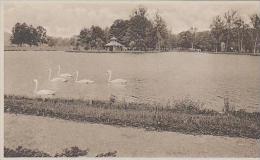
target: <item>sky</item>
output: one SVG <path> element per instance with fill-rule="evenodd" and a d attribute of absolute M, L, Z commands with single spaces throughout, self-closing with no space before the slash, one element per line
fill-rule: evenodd
<path fill-rule="evenodd" d="M 163 17 L 167 24 L 168 28 L 173 33 L 178 33 L 187 30 L 192 26 L 198 27 L 198 31 L 210 30 L 208 29 L 213 18 L 218 15 L 222 15 L 227 11 L 231 9 L 238 10 L 241 16 L 245 21 L 249 22 L 249 16 L 260 11 L 260 1 L 161 1 L 157 2 L 153 1 L 100 1 L 96 2 L 92 1 L 65 1 L 61 2 L 50 1 L 46 2 L 40 1 L 37 2 L 33 1 L 21 1 L 23 2 L 16 1 L 4 2 L 4 31 L 11 33 L 12 27 L 18 22 L 25 22 L 34 26 L 41 25 L 47 29 L 47 34 L 51 36 L 62 37 L 70 37 L 74 35 L 78 35 L 81 29 L 85 27 L 89 27 L 92 25 L 97 25 L 103 28 L 111 26 L 116 19 L 128 19 L 135 8 L 142 6 L 148 10 L 148 15 L 149 19 L 153 18 L 155 13 L 158 12 Z"/>

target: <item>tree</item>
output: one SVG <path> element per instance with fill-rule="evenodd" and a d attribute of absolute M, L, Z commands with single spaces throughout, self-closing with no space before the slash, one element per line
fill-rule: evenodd
<path fill-rule="evenodd" d="M 178 40 L 177 45 L 177 46 L 182 48 L 186 48 L 186 49 L 191 47 L 192 41 L 192 33 L 189 31 L 184 31 L 178 34 L 177 42 Z"/>
<path fill-rule="evenodd" d="M 90 34 L 92 34 L 90 29 L 86 28 L 84 28 L 80 31 L 79 38 L 80 45 L 85 47 L 85 49 L 89 49 L 90 47 L 90 42 L 92 37 L 91 37 L 92 35 Z"/>
<path fill-rule="evenodd" d="M 177 36 L 173 34 L 170 34 L 170 32 L 167 33 L 169 33 L 167 41 L 169 42 L 167 42 L 168 44 L 168 48 L 171 50 L 177 47 Z"/>
<path fill-rule="evenodd" d="M 223 36 L 225 29 L 224 22 L 220 16 L 216 16 L 213 20 L 212 24 L 210 25 L 211 31 L 212 36 L 215 38 L 216 45 L 215 50 L 217 53 L 220 47 L 220 43 L 223 37 Z"/>
<path fill-rule="evenodd" d="M 110 33 L 110 29 L 111 28 L 107 27 L 102 31 L 104 31 L 105 41 L 107 44 L 109 42 L 111 38 L 109 37 L 111 36 Z"/>
<path fill-rule="evenodd" d="M 38 42 L 41 44 L 47 43 L 47 31 L 44 27 L 40 26 L 37 26 L 36 29 L 38 36 Z"/>
<path fill-rule="evenodd" d="M 80 46 L 79 37 L 78 36 L 74 36 L 70 38 L 69 41 L 70 45 L 73 46 L 73 49 L 78 50 L 79 50 L 79 44 Z"/>
<path fill-rule="evenodd" d="M 125 40 L 128 44 L 132 41 L 134 42 L 132 47 L 138 50 L 146 50 L 151 47 L 152 47 L 151 43 L 153 40 L 153 36 L 151 33 L 153 29 L 152 22 L 148 20 L 148 19 L 146 16 L 147 11 L 145 8 L 141 7 L 134 11 L 129 21 L 129 26 L 126 33 L 124 41 Z"/>
<path fill-rule="evenodd" d="M 257 14 L 255 14 L 250 17 L 252 26 L 253 26 L 253 34 L 255 35 L 254 38 L 255 39 L 254 42 L 254 47 L 253 51 L 254 49 L 254 55 L 256 52 L 256 48 L 259 35 L 260 31 L 260 16 Z"/>
<path fill-rule="evenodd" d="M 36 29 L 37 28 L 35 28 L 31 25 L 30 24 L 29 29 L 30 30 L 26 31 L 30 33 L 27 33 L 26 39 L 26 43 L 30 45 L 30 46 L 34 45 L 38 46 L 38 44 L 39 44 L 41 40 L 38 35 L 38 33 Z"/>
<path fill-rule="evenodd" d="M 12 35 L 10 39 L 11 41 L 11 43 L 16 44 L 19 46 L 22 46 L 23 44 L 27 44 L 31 46 L 34 45 L 38 46 L 38 44 L 47 43 L 47 31 L 41 26 L 37 26 L 39 27 L 35 28 L 31 25 L 27 25 L 26 23 L 16 23 L 12 30 Z"/>
<path fill-rule="evenodd" d="M 167 45 L 168 41 L 167 41 L 169 33 L 168 32 L 166 23 L 163 19 L 159 14 L 160 13 L 156 12 L 154 22 L 153 28 L 155 35 L 153 36 L 155 36 L 153 40 L 154 40 L 156 44 L 156 49 L 157 47 L 160 51 L 161 49 L 162 48 L 166 48 L 168 44 Z"/>
<path fill-rule="evenodd" d="M 16 23 L 14 27 L 12 29 L 12 34 L 10 38 L 12 44 L 18 44 L 16 45 L 21 46 L 26 43 L 26 39 L 27 33 L 26 33 L 28 29 L 28 25 L 26 23 L 20 24 L 22 23 Z"/>
<path fill-rule="evenodd" d="M 253 29 L 254 28 L 247 28 L 246 32 L 245 33 L 243 43 L 243 47 L 245 52 L 253 53 L 254 51 L 254 42 L 255 40 L 253 32 L 254 32 Z"/>
<path fill-rule="evenodd" d="M 203 51 L 210 51 L 214 50 L 214 37 L 213 39 L 212 35 L 210 31 L 205 31 L 201 32 L 197 32 L 196 41 L 194 44 L 196 47 L 197 48 L 202 50 Z"/>
<path fill-rule="evenodd" d="M 57 45 L 57 39 L 55 39 L 52 37 L 47 37 L 47 42 L 48 46 L 53 47 Z"/>
<path fill-rule="evenodd" d="M 126 20 L 119 19 L 115 20 L 110 28 L 109 32 L 110 34 L 110 38 L 114 36 L 115 37 L 116 37 L 119 42 L 125 45 L 129 45 L 127 44 L 127 40 L 124 38 L 126 35 L 127 30 L 129 26 L 129 21 L 127 20 Z"/>
<path fill-rule="evenodd" d="M 223 34 L 227 36 L 225 36 L 226 42 L 226 47 L 226 51 L 231 51 L 231 42 L 234 37 L 233 36 L 232 31 L 238 18 L 238 12 L 234 10 L 231 10 L 227 12 L 224 14 L 225 30 L 225 34 Z"/>
<path fill-rule="evenodd" d="M 91 39 L 92 39 L 90 43 L 90 46 L 93 48 L 101 49 L 104 45 L 106 37 L 105 39 L 105 36 L 104 31 L 98 26 L 92 26 L 91 29 Z"/>
<path fill-rule="evenodd" d="M 104 31 L 98 26 L 91 26 L 91 29 L 85 28 L 80 31 L 79 37 L 79 41 L 81 46 L 84 46 L 85 49 L 101 49 L 104 45 L 106 41 L 106 36 Z"/>
<path fill-rule="evenodd" d="M 243 52 L 244 51 L 244 47 L 243 44 L 246 34 L 247 36 L 246 32 L 248 31 L 249 25 L 244 22 L 240 16 L 234 23 L 235 23 L 236 38 L 237 40 L 237 49 L 239 52 Z"/>

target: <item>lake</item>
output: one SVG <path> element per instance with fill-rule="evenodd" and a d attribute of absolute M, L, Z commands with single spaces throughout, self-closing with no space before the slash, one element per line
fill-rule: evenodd
<path fill-rule="evenodd" d="M 104 53 L 73 53 L 57 51 L 9 51 L 5 53 L 5 86 L 4 90 L 6 94 L 33 96 L 34 84 L 32 79 L 38 79 L 39 83 L 39 89 L 51 89 L 57 91 L 54 97 L 108 100 L 111 94 L 115 95 L 120 100 L 150 103 L 166 103 L 175 99 L 181 99 L 188 98 L 205 103 L 205 108 L 214 109 L 221 112 L 223 106 L 223 101 L 224 97 L 229 98 L 231 105 L 235 105 L 237 109 L 244 109 L 248 111 L 259 111 L 260 107 L 260 56 L 253 56 L 195 53 L 180 53 L 176 52 L 162 53 L 133 54 L 119 53 L 112 54 Z M 60 82 L 56 83 L 48 81 L 48 69 L 51 68 L 55 77 L 60 63 L 61 67 L 61 72 L 75 75 L 75 71 L 79 70 L 79 79 L 89 79 L 96 82 L 93 84 L 76 84 L 72 78 L 66 83 Z M 106 73 L 108 69 L 112 71 L 112 79 L 120 78 L 128 80 L 127 85 L 109 85 L 107 82 L 108 77 Z"/>

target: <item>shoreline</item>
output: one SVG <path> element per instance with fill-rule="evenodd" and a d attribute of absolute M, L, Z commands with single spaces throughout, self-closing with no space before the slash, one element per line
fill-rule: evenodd
<path fill-rule="evenodd" d="M 251 53 L 246 53 L 230 52 L 215 52 L 201 51 L 201 52 L 185 50 L 180 50 L 164 51 L 112 51 L 114 52 L 108 51 L 90 51 L 92 50 L 88 51 L 89 50 L 83 51 L 70 50 L 66 50 L 63 52 L 80 53 L 104 53 L 109 54 L 122 53 L 141 54 L 158 53 L 188 53 L 205 54 L 217 54 L 234 55 L 238 55 L 255 56 L 260 56 L 260 53 L 255 53 L 257 54 Z"/>
<path fill-rule="evenodd" d="M 226 113 L 220 113 L 216 111 L 200 108 L 200 104 L 193 102 L 190 100 L 177 101 L 172 104 L 165 106 L 158 104 L 154 105 L 150 104 L 144 104 L 120 102 L 116 103 L 108 101 L 89 100 L 63 99 L 56 98 L 52 99 L 46 98 L 47 99 L 25 97 L 9 95 L 10 96 L 5 95 L 4 100 L 4 113 L 10 113 L 21 114 L 55 118 L 73 121 L 101 124 L 123 127 L 127 127 L 142 128 L 148 130 L 178 132 L 186 134 L 197 135 L 210 135 L 219 136 L 238 137 L 258 139 L 260 138 L 260 113 L 258 112 L 249 113 L 244 111 L 230 111 Z"/>
<path fill-rule="evenodd" d="M 139 54 L 152 53 L 171 53 L 169 52 L 176 53 L 183 53 L 181 52 L 190 53 L 207 54 L 216 54 L 233 55 L 238 55 L 255 56 L 260 56 L 260 53 L 255 53 L 257 54 L 252 53 L 248 53 L 230 52 L 221 52 L 203 51 L 199 52 L 195 51 L 185 50 L 180 50 L 162 51 L 155 51 L 157 50 L 151 51 L 116 51 L 110 52 L 112 51 L 98 50 L 77 50 L 61 49 L 57 49 L 51 48 L 47 49 L 41 48 L 30 49 L 26 48 L 22 48 L 18 49 L 4 49 L 4 52 L 17 51 L 17 52 L 24 51 L 22 52 L 29 51 L 47 51 L 45 52 L 52 51 L 60 51 L 68 53 L 104 53 L 108 54 L 123 53 Z"/>

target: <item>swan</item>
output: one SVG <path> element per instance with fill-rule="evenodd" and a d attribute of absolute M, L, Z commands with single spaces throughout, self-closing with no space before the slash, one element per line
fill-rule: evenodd
<path fill-rule="evenodd" d="M 94 81 L 86 79 L 78 80 L 78 77 L 79 73 L 80 72 L 76 71 L 76 77 L 75 82 L 78 83 L 84 83 L 89 84 L 90 83 L 94 83 Z"/>
<path fill-rule="evenodd" d="M 123 79 L 117 79 L 111 80 L 112 75 L 112 71 L 110 70 L 107 71 L 109 78 L 108 76 L 108 81 L 109 83 L 118 84 L 126 84 L 127 82 L 127 80 Z"/>
<path fill-rule="evenodd" d="M 61 67 L 62 66 L 58 65 L 58 73 L 57 73 L 59 77 L 68 78 L 74 77 L 70 74 L 68 73 L 61 73 L 63 74 L 60 73 L 61 69 Z"/>
<path fill-rule="evenodd" d="M 68 80 L 64 78 L 60 77 L 56 77 L 51 79 L 51 77 L 52 71 L 50 67 L 49 69 L 49 81 L 54 82 L 67 82 Z"/>
<path fill-rule="evenodd" d="M 37 91 L 38 87 L 38 80 L 36 79 L 32 80 L 35 82 L 35 86 L 34 93 L 38 95 L 55 95 L 55 91 L 49 90 L 41 90 Z"/>

